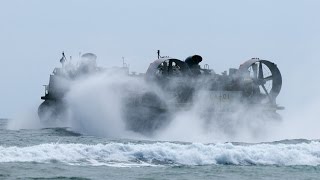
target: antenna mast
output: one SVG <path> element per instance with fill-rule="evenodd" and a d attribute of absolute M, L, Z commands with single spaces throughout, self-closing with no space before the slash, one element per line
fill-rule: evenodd
<path fill-rule="evenodd" d="M 63 68 L 66 61 L 66 59 L 64 51 L 62 53 L 62 58 L 60 60 L 61 65 L 62 63 L 62 66 Z"/>
<path fill-rule="evenodd" d="M 157 50 L 158 58 L 159 60 L 160 58 L 160 50 Z"/>

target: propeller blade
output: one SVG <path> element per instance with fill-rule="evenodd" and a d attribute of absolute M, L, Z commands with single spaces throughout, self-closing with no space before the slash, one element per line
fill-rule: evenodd
<path fill-rule="evenodd" d="M 269 94 L 267 90 L 263 84 L 261 85 L 267 96 L 268 95 L 269 97 Z"/>
<path fill-rule="evenodd" d="M 273 79 L 273 76 L 271 75 L 263 79 L 266 81 L 269 81 Z"/>
<path fill-rule="evenodd" d="M 260 60 L 259 65 L 259 74 L 258 79 L 263 79 L 263 74 L 262 63 Z"/>
<path fill-rule="evenodd" d="M 253 75 L 255 79 L 258 77 L 258 69 L 257 64 L 254 63 L 253 65 L 252 63 Z"/>
<path fill-rule="evenodd" d="M 262 85 L 261 85 L 263 89 L 268 97 L 268 98 L 272 104 L 273 101 L 267 90 L 264 85 L 263 83 Z"/>

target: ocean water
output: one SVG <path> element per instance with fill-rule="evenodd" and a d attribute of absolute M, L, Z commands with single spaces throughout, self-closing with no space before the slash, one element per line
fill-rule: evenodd
<path fill-rule="evenodd" d="M 24 129 L 18 130 L 8 130 L 6 126 L 9 120 L 1 119 L 0 124 L 0 179 L 235 179 L 239 180 L 244 179 L 320 179 L 320 141 L 303 139 L 285 140 L 274 142 L 249 143 L 241 142 L 231 142 L 212 144 L 156 141 L 141 141 L 126 139 L 113 139 L 84 135 L 74 132 L 67 128 Z"/>

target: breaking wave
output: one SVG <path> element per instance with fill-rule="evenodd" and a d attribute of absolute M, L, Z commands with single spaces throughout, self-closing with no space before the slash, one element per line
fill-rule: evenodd
<path fill-rule="evenodd" d="M 277 165 L 281 166 L 304 165 L 316 166 L 320 165 L 320 142 L 314 141 L 295 144 L 278 143 L 262 144 L 252 144 L 248 145 L 244 144 L 239 145 L 234 143 L 214 144 L 184 144 L 164 142 L 150 143 L 123 143 L 113 142 L 105 144 L 85 145 L 87 144 L 43 144 L 27 147 L 23 147 L 9 146 L 11 147 L 0 146 L 0 163 L 9 162 L 26 162 L 49 163 L 63 163 L 71 165 L 111 166 L 124 167 L 155 166 L 159 166 L 170 165 L 172 166 L 191 165 Z"/>

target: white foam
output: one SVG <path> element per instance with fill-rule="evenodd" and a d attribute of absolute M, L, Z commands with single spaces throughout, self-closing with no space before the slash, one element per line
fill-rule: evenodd
<path fill-rule="evenodd" d="M 91 145 L 79 144 L 43 144 L 26 147 L 8 147 L 0 146 L 0 163 L 11 162 L 29 162 L 50 163 L 59 162 L 71 165 L 87 165 L 98 166 L 105 165 L 109 166 L 126 167 L 165 165 L 210 165 L 221 164 L 244 165 L 308 165 L 315 166 L 320 165 L 320 143 L 316 142 L 293 144 L 267 144 L 245 145 L 235 145 L 230 143 L 222 144 L 180 144 L 164 142 L 157 142 L 159 143 L 147 144 L 121 143 L 112 143 Z"/>

